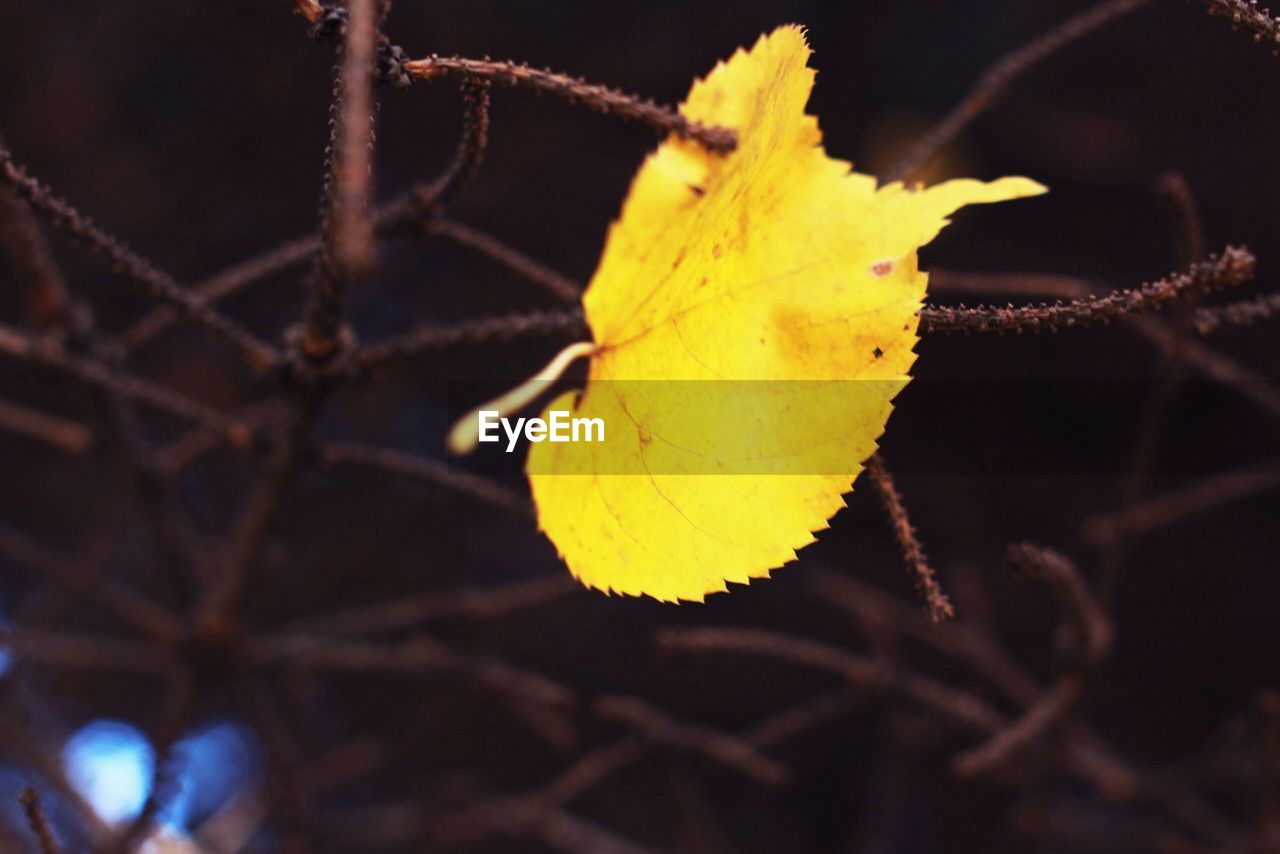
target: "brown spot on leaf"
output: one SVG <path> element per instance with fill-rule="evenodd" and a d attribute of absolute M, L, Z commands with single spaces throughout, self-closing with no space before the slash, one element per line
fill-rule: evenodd
<path fill-rule="evenodd" d="M 884 351 L 877 345 L 872 352 L 874 358 L 879 359 L 884 355 Z"/>
<path fill-rule="evenodd" d="M 894 262 L 889 260 L 885 260 L 874 263 L 871 267 L 871 272 L 878 277 L 883 277 L 888 275 L 894 270 Z"/>

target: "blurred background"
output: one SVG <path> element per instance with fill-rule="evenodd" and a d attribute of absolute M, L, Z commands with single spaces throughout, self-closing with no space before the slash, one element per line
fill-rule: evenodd
<path fill-rule="evenodd" d="M 323 614 L 438 595 L 447 605 L 367 634 L 341 666 L 283 659 L 264 672 L 206 666 L 177 733 L 166 735 L 167 682 L 153 675 L 0 651 L 0 848 L 35 851 L 16 793 L 34 785 L 66 850 L 83 850 L 99 826 L 124 826 L 144 808 L 160 754 L 168 758 L 157 820 L 168 843 L 254 850 L 474 850 L 891 851 L 1262 850 L 1277 840 L 1277 617 L 1280 498 L 1276 325 L 1265 323 L 1217 332 L 1202 343 L 1240 369 L 1225 383 L 1172 363 L 1139 329 L 1121 323 L 1039 336 L 928 336 L 881 445 L 918 533 L 956 602 L 959 621 L 1011 657 L 1033 684 L 1052 685 L 1061 665 L 1058 604 L 1043 587 L 1014 579 L 1003 556 L 1009 543 L 1031 539 L 1074 557 L 1087 580 L 1111 576 L 1112 651 L 1090 677 L 1075 720 L 1012 766 L 967 780 L 948 763 L 984 737 L 888 690 L 854 691 L 835 673 L 770 656 L 690 651 L 658 643 L 660 629 L 735 626 L 798 635 L 968 692 L 1013 718 L 1020 708 L 956 650 L 969 641 L 925 627 L 892 532 L 872 488 L 861 479 L 829 531 L 772 579 L 680 608 L 578 590 L 532 522 L 437 485 L 358 466 L 305 465 L 271 532 L 241 625 L 251 635 L 319 626 Z M 0 133 L 20 163 L 185 284 L 316 228 L 334 56 L 284 0 L 178 3 L 9 0 L 0 5 Z M 1199 211 L 1209 252 L 1244 243 L 1259 257 L 1257 293 L 1273 289 L 1280 242 L 1280 60 L 1192 0 L 1161 0 L 1091 35 L 1034 70 L 933 160 L 923 177 L 1030 175 L 1052 189 L 1044 199 L 965 210 L 921 255 L 924 270 L 1063 274 L 1102 289 L 1132 287 L 1186 266 L 1178 215 L 1160 186 L 1180 174 Z M 409 53 L 515 58 L 674 104 L 717 61 L 782 22 L 806 24 L 819 73 L 812 103 L 831 154 L 882 174 L 1000 57 L 1087 7 L 1076 1 L 514 3 L 398 0 L 386 33 Z M 0 433 L 0 623 L 64 637 L 137 638 L 92 597 L 67 593 L 13 544 L 23 536 L 60 556 L 86 586 L 112 583 L 177 608 L 154 534 L 118 449 L 105 442 L 71 455 L 11 431 Z M 585 283 L 653 132 L 544 97 L 496 86 L 485 165 L 448 214 Z M 339 393 L 318 419 L 316 437 L 359 441 L 441 461 L 452 380 L 520 381 L 562 342 L 525 340 L 430 353 Z M 388 240 L 377 275 L 350 292 L 349 320 L 366 343 L 432 324 L 556 303 L 490 259 L 441 238 Z M 376 194 L 384 200 L 438 173 L 454 153 L 462 116 L 456 86 L 443 81 L 378 91 Z M 178 325 L 129 357 L 128 369 L 228 412 L 278 393 L 192 326 Z M 184 471 L 167 500 L 190 519 L 199 551 L 219 554 L 266 452 L 220 449 Z M 150 307 L 131 287 L 53 231 L 46 230 L 70 290 L 90 304 L 101 330 L 119 333 Z M 65 376 L 0 359 L 0 398 L 106 431 L 101 399 Z M 1137 500 L 1216 483 L 1202 503 L 1115 543 L 1097 535 L 1126 500 L 1140 446 L 1150 463 Z M 306 293 L 299 273 L 259 283 L 224 302 L 225 310 L 273 341 L 298 317 Z M 1143 785 L 1120 793 L 1077 771 L 1069 734 L 1085 726 Z M 592 755 L 618 767 L 548 806 L 524 799 Z M 550 712 L 492 668 L 510 667 L 555 684 Z M 813 718 L 776 744 L 750 728 L 792 707 Z M 387 652 L 437 643 L 462 663 L 419 667 Z M 25 301 L 0 263 L 0 319 L 22 325 Z M 524 493 L 519 460 L 477 459 L 494 483 Z M 454 591 L 509 590 L 528 592 L 493 608 L 459 606 Z M 173 419 L 146 417 L 145 437 L 165 448 L 184 432 Z M 1020 299 L 934 289 L 938 302 Z M 1171 374 L 1187 378 L 1155 410 Z M 641 699 L 639 718 L 616 707 Z"/>

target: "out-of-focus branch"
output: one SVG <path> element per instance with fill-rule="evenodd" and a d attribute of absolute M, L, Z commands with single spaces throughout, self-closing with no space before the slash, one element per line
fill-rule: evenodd
<path fill-rule="evenodd" d="M 92 447 L 94 440 L 93 432 L 83 424 L 8 401 L 0 399 L 0 429 L 28 437 L 44 443 L 64 452 L 77 455 L 85 453 Z"/>
<path fill-rule="evenodd" d="M 988 772 L 1011 761 L 1064 722 L 1078 701 L 1089 674 L 1110 648 L 1111 629 L 1101 606 L 1089 591 L 1075 566 L 1060 553 L 1032 544 L 1023 543 L 1011 546 L 1008 552 L 1009 559 L 1016 568 L 1047 583 L 1057 596 L 1067 624 L 1070 628 L 1072 659 L 1052 689 L 1029 707 L 1022 717 L 994 734 L 985 742 L 960 754 L 953 760 L 953 767 L 960 776 L 969 777 Z"/>
<path fill-rule="evenodd" d="M 184 626 L 177 616 L 138 594 L 103 579 L 85 577 L 60 556 L 41 546 L 7 525 L 0 524 L 0 554 L 9 559 L 16 565 L 48 577 L 68 591 L 81 594 L 114 613 L 127 623 L 161 641 L 172 642 L 184 636 Z"/>
<path fill-rule="evenodd" d="M 386 602 L 358 606 L 308 618 L 273 631 L 274 636 L 286 636 L 302 632 L 332 637 L 388 633 L 413 629 L 433 620 L 456 619 L 485 622 L 561 599 L 584 588 L 567 573 L 558 571 L 551 575 L 489 589 L 465 589 L 397 598 Z"/>
<path fill-rule="evenodd" d="M 29 827 L 39 846 L 40 854 L 58 854 L 60 849 L 41 805 L 39 796 L 34 788 L 27 786 L 21 789 L 18 796 L 19 803 L 22 807 L 27 818 Z"/>
<path fill-rule="evenodd" d="M 412 455 L 391 449 L 348 442 L 335 442 L 326 443 L 321 450 L 323 462 L 328 465 L 359 465 L 378 469 L 402 477 L 432 483 L 497 509 L 525 518 L 533 516 L 533 507 L 527 498 L 493 480 L 453 469 L 441 462 Z"/>
<path fill-rule="evenodd" d="M 1184 486 L 1151 496 L 1118 513 L 1093 515 L 1086 518 L 1081 528 L 1081 535 L 1092 544 L 1105 545 L 1118 536 L 1138 536 L 1179 522 L 1192 516 L 1219 508 L 1229 503 L 1272 489 L 1280 488 L 1280 459 L 1251 465 L 1194 481 Z"/>
<path fill-rule="evenodd" d="M 125 398 L 146 404 L 159 410 L 219 431 L 233 444 L 246 444 L 252 436 L 241 423 L 211 407 L 144 379 L 115 371 L 99 361 L 71 354 L 50 338 L 35 339 L 8 325 L 0 324 L 0 353 L 24 362 L 61 371 L 84 383 L 111 391 Z"/>
<path fill-rule="evenodd" d="M 361 361 L 366 369 L 374 369 L 427 352 L 454 347 L 515 340 L 525 338 L 542 338 L 586 335 L 588 331 L 581 308 L 575 307 L 570 309 L 525 312 L 475 319 L 445 326 L 425 326 L 409 334 L 372 345 L 362 352 Z"/>
<path fill-rule="evenodd" d="M 615 696 L 605 696 L 597 699 L 593 705 L 594 712 L 604 719 L 622 723 L 632 728 L 650 740 L 682 750 L 702 754 L 739 771 L 766 785 L 779 786 L 790 778 L 789 770 L 782 764 L 761 754 L 754 746 L 738 737 L 709 728 L 676 720 L 666 712 L 638 698 Z"/>
<path fill-rule="evenodd" d="M 975 119 L 998 103 L 1015 83 L 1041 63 L 1073 43 L 1108 24 L 1148 4 L 1149 0 L 1108 0 L 1071 19 L 1007 55 L 984 72 L 967 96 L 890 169 L 885 178 L 886 182 L 909 179 Z"/>
<path fill-rule="evenodd" d="M 150 261 L 138 255 L 123 242 L 99 228 L 93 221 L 26 172 L 14 159 L 9 149 L 0 147 L 0 181 L 8 185 L 55 227 L 80 243 L 105 262 L 113 270 L 140 287 L 153 298 L 167 304 L 201 326 L 234 346 L 256 369 L 264 371 L 276 365 L 280 358 L 274 348 L 256 338 L 236 322 L 212 309 L 208 304 L 180 286 L 170 275 L 160 270 Z"/>
<path fill-rule="evenodd" d="M 579 299 L 583 289 L 580 283 L 548 267 L 489 235 L 452 220 L 443 219 L 433 223 L 432 232 L 486 256 L 531 282 L 541 286 L 557 299 L 572 303 Z"/>
<path fill-rule="evenodd" d="M 1194 324 L 1197 331 L 1202 334 L 1209 334 L 1218 330 L 1224 326 L 1247 326 L 1259 321 L 1269 319 L 1280 313 L 1280 293 L 1269 293 L 1257 297 L 1215 306 L 1198 307 L 1194 316 Z"/>

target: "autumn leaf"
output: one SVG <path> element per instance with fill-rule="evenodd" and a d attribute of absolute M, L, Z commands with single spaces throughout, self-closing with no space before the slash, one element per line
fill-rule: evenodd
<path fill-rule="evenodd" d="M 952 212 L 965 205 L 1041 194 L 1045 189 L 1029 179 L 955 180 L 922 190 L 895 183 L 878 189 L 876 180 L 825 154 L 816 119 L 803 112 L 815 78 L 802 29 L 785 25 L 720 65 L 693 87 L 681 110 L 687 118 L 737 130 L 739 146 L 723 157 L 673 135 L 646 159 L 636 177 L 583 301 L 593 340 L 586 389 L 561 396 L 546 408 L 601 419 L 610 426 L 609 442 L 533 443 L 526 466 L 540 525 L 578 580 L 604 591 L 669 600 L 699 600 L 733 582 L 746 583 L 793 559 L 838 510 L 887 423 L 894 396 L 908 383 L 927 276 L 917 269 L 917 250 L 936 235 Z"/>

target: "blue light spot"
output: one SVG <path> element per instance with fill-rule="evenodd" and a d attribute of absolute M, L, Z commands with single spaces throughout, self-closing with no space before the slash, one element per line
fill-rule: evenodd
<path fill-rule="evenodd" d="M 252 780 L 260 770 L 260 755 L 253 733 L 246 727 L 231 723 L 221 723 L 197 731 L 185 737 L 174 745 L 172 759 L 176 785 L 172 798 L 161 814 L 161 820 L 174 827 L 181 828 L 197 825 L 214 812 Z"/>
<path fill-rule="evenodd" d="M 154 753 L 146 737 L 137 729 L 123 722 L 99 719 L 81 728 L 64 745 L 62 756 L 68 779 L 105 822 L 114 823 L 131 819 L 141 811 L 151 787 L 154 764 Z"/>
<path fill-rule="evenodd" d="M 15 658 L 12 652 L 2 643 L 0 643 L 0 678 L 3 678 L 10 670 L 15 662 Z M 10 625 L 8 620 L 0 613 L 0 630 L 8 629 Z M 0 606 L 2 606 L 2 600 L 0 600 Z"/>

